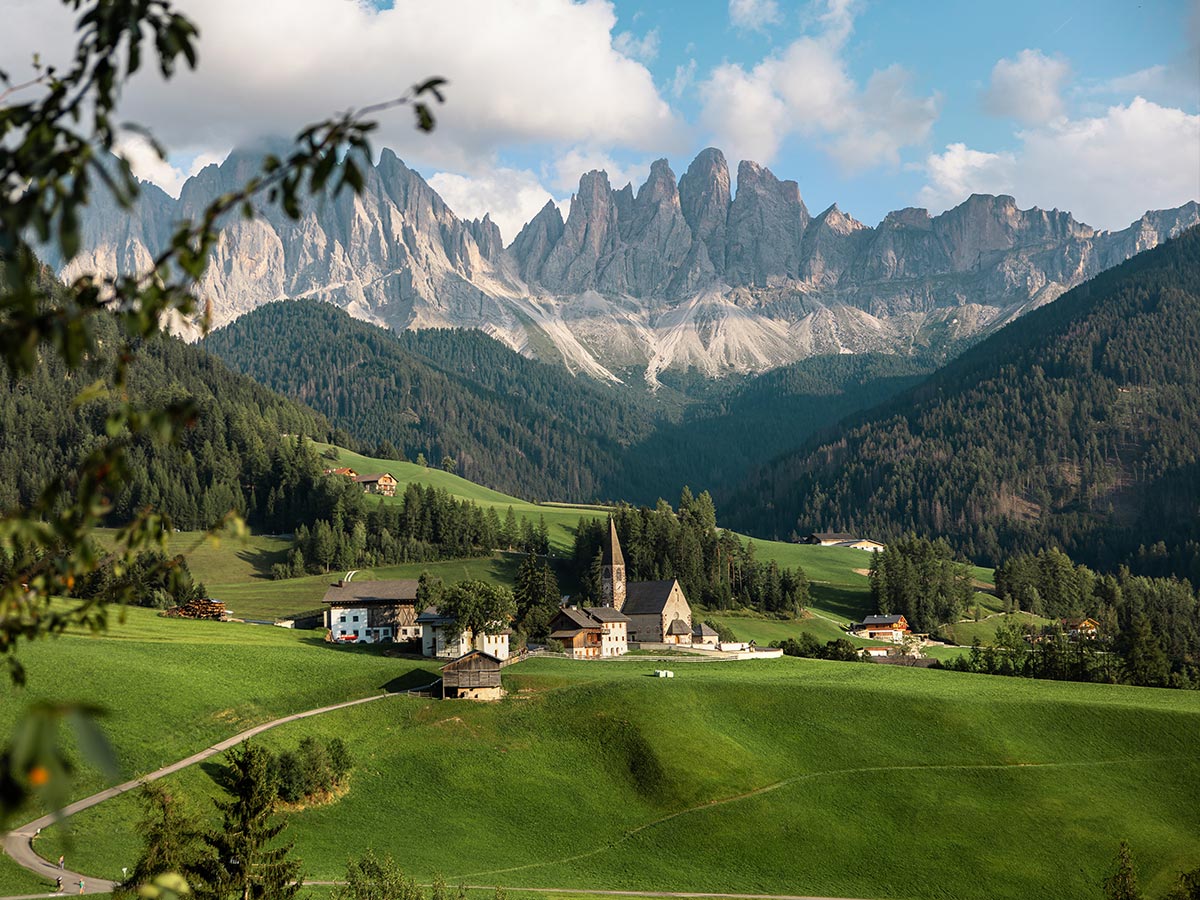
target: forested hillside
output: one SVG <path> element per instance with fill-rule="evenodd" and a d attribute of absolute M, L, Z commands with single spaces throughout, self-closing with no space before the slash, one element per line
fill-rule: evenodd
<path fill-rule="evenodd" d="M 1196 519 L 1200 490 L 1197 435 L 1200 424 L 1200 229 L 1194 229 L 1105 273 L 1002 330 L 888 406 L 846 424 L 835 438 L 822 438 L 763 467 L 723 504 L 732 525 L 761 534 L 786 535 L 793 530 L 847 530 L 887 540 L 907 530 L 948 538 L 963 553 L 980 562 L 995 562 L 1005 553 L 1059 544 L 1080 560 L 1110 569 L 1127 559 L 1157 573 L 1197 574 Z"/>
<path fill-rule="evenodd" d="M 649 503 L 660 496 L 673 496 L 684 486 L 710 490 L 720 498 L 741 482 L 747 471 L 791 449 L 814 434 L 833 427 L 842 418 L 879 403 L 922 381 L 934 367 L 926 359 L 878 354 L 843 354 L 814 357 L 746 379 L 720 396 L 711 382 L 708 395 L 686 409 L 680 422 L 664 422 L 644 440 L 629 449 L 620 479 L 610 485 L 608 496 Z"/>
<path fill-rule="evenodd" d="M 177 528 L 209 528 L 234 508 L 256 525 L 275 527 L 287 516 L 305 517 L 320 500 L 311 466 L 302 472 L 287 464 L 296 454 L 295 440 L 288 435 L 305 434 L 323 440 L 331 431 L 324 417 L 235 373 L 197 348 L 165 336 L 143 343 L 131 371 L 131 397 L 136 403 L 157 404 L 194 400 L 197 413 L 176 446 L 162 446 L 141 438 L 130 448 L 128 486 L 114 501 L 112 521 L 123 522 L 144 505 L 153 505 L 169 515 Z M 56 356 L 49 356 L 32 374 L 15 381 L 10 375 L 0 379 L 0 509 L 31 505 L 44 485 L 53 477 L 70 477 L 80 461 L 99 441 L 106 440 L 106 419 L 112 401 L 100 395 L 77 406 L 75 397 L 112 367 L 114 361 L 104 356 L 68 373 Z M 100 346 L 118 347 L 114 322 L 102 319 L 94 322 Z M 275 499 L 286 494 L 287 505 Z"/>
<path fill-rule="evenodd" d="M 266 304 L 206 338 L 205 347 L 263 384 L 319 409 L 355 437 L 365 450 L 388 442 L 411 460 L 421 453 L 434 466 L 453 458 L 458 474 L 495 488 L 534 498 L 593 499 L 619 466 L 624 447 L 653 430 L 653 419 L 638 396 L 570 375 L 565 369 L 528 360 L 477 331 L 429 331 L 400 335 L 356 320 L 332 305 L 312 300 Z"/>

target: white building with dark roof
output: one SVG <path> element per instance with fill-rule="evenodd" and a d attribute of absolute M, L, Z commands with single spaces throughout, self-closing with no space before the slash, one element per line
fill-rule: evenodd
<path fill-rule="evenodd" d="M 468 630 L 457 632 L 456 623 L 453 617 L 441 613 L 437 606 L 428 606 L 415 620 L 421 628 L 422 654 L 427 657 L 456 659 L 475 649 L 503 661 L 509 657 L 511 629 L 506 627 L 477 635 Z"/>
<path fill-rule="evenodd" d="M 406 641 L 421 637 L 421 626 L 417 623 L 416 606 L 418 580 L 410 579 L 354 582 L 347 578 L 329 587 L 322 601 L 326 606 L 323 620 L 332 640 L 340 642 L 357 642 Z"/>

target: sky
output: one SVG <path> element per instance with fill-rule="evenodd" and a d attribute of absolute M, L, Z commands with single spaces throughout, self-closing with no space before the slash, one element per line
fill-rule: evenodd
<path fill-rule="evenodd" d="M 666 0 L 175 0 L 200 27 L 199 67 L 164 83 L 153 71 L 139 75 L 122 96 L 121 119 L 149 127 L 170 152 L 165 162 L 131 131 L 121 144 L 138 174 L 175 195 L 189 174 L 264 135 L 287 135 L 332 113 L 401 95 L 412 83 L 437 74 L 450 82 L 434 134 L 419 134 L 404 108 L 381 114 L 375 145 L 391 147 L 467 219 L 491 213 L 506 242 L 550 199 L 566 210 L 582 172 L 603 168 L 615 187 L 642 184 L 654 159 L 667 157 L 677 176 L 708 145 L 722 149 L 735 173 L 738 160 L 751 159 L 796 182 L 813 214 L 832 204 L 872 226 L 890 210 L 919 205 L 937 214 L 976 192 L 1012 194 L 1020 207 L 1064 208 L 1095 228 L 1122 229 L 1145 212 L 1200 199 L 1200 0 L 1010 0 L 988 3 L 953 0 Z M 0 0 L 0 66 L 16 79 L 29 71 L 33 51 L 50 61 L 64 58 L 71 45 L 71 17 L 56 0 Z"/>

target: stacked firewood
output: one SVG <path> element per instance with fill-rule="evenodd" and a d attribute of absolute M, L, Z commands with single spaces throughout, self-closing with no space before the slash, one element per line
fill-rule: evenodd
<path fill-rule="evenodd" d="M 197 598 L 182 605 L 170 608 L 164 611 L 163 615 L 170 617 L 207 620 L 222 621 L 228 618 L 226 607 L 223 602 L 210 598 Z"/>

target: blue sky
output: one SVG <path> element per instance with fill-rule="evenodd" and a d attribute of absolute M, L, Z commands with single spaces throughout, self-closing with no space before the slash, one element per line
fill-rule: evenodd
<path fill-rule="evenodd" d="M 335 111 L 397 95 L 419 78 L 436 74 L 449 78 L 448 98 L 433 136 L 417 135 L 403 109 L 381 117 L 376 144 L 391 147 L 432 183 L 457 213 L 469 218 L 491 212 L 507 242 L 550 199 L 566 212 L 579 175 L 590 168 L 606 168 L 615 186 L 643 180 L 653 159 L 666 156 L 678 176 L 700 149 L 714 144 L 726 152 L 733 169 L 742 157 L 766 164 L 780 177 L 794 179 L 813 213 L 833 203 L 872 226 L 890 210 L 916 204 L 940 212 L 976 192 L 1013 194 L 1019 205 L 1066 209 L 1097 228 L 1123 228 L 1148 209 L 1177 206 L 1200 197 L 1200 0 L 1012 0 L 1004 3 L 874 0 L 676 0 L 655 3 L 632 0 L 395 0 L 380 7 L 370 0 L 175 0 L 200 25 L 200 67 L 165 84 L 148 72 L 123 96 L 122 117 L 150 127 L 171 153 L 162 162 L 132 133 L 123 146 L 139 174 L 175 194 L 190 173 L 264 134 L 287 135 Z M 33 49 L 52 61 L 69 47 L 70 19 L 61 4 L 43 0 L 0 0 L 0 61 L 16 74 Z"/>

